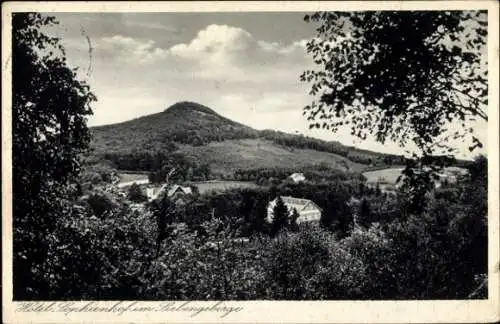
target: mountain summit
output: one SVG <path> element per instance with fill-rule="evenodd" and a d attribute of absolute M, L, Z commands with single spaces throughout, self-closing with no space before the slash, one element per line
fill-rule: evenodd
<path fill-rule="evenodd" d="M 129 150 L 134 149 L 159 150 L 168 149 L 171 142 L 198 146 L 214 141 L 245 138 L 254 138 L 258 136 L 258 131 L 217 114 L 214 110 L 194 102 L 183 101 L 177 103 L 158 113 L 141 117 L 128 121 L 120 123 L 91 128 L 95 144 L 99 150 L 112 151 L 123 151 L 118 146 L 123 147 Z"/>
<path fill-rule="evenodd" d="M 186 101 L 183 101 L 176 103 L 165 109 L 164 112 L 179 112 L 192 111 L 196 111 L 208 114 L 217 115 L 218 115 L 215 111 L 203 105 L 194 102 Z"/>

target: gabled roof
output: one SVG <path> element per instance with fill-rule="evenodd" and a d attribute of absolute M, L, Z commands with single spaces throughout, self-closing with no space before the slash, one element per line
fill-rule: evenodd
<path fill-rule="evenodd" d="M 192 191 L 190 187 L 184 187 L 179 185 L 175 185 L 169 190 L 168 190 L 167 194 L 169 197 L 173 195 L 175 193 L 180 190 L 185 194 L 192 194 Z"/>
<path fill-rule="evenodd" d="M 158 189 L 154 189 L 154 187 L 152 191 L 152 195 L 150 198 L 151 201 L 157 199 L 162 193 L 166 191 L 168 197 L 170 197 L 180 190 L 182 192 L 187 195 L 188 194 L 192 194 L 192 189 L 189 187 L 185 187 L 178 185 L 173 185 L 167 192 L 168 184 L 164 184 Z"/>
<path fill-rule="evenodd" d="M 301 198 L 297 198 L 289 196 L 281 196 L 282 201 L 288 206 L 293 207 L 291 208 L 296 208 L 298 212 L 299 212 L 304 209 L 308 206 L 313 206 L 319 210 L 322 211 L 322 210 L 317 204 L 310 200 Z M 275 203 L 277 199 L 276 197 L 270 204 L 275 204 Z"/>

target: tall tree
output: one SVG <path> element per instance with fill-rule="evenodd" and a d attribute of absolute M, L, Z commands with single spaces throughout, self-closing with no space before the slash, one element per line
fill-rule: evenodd
<path fill-rule="evenodd" d="M 357 219 L 358 224 L 365 227 L 369 227 L 372 222 L 372 216 L 371 207 L 369 202 L 366 198 L 362 198 L 360 203 L 358 217 L 358 221 Z"/>
<path fill-rule="evenodd" d="M 320 12 L 305 16 L 305 21 L 318 23 L 317 36 L 307 43 L 307 52 L 312 54 L 318 69 L 305 71 L 301 76 L 301 81 L 312 83 L 310 93 L 316 99 L 304 109 L 312 128 L 325 128 L 335 132 L 342 127 L 349 127 L 352 134 L 363 140 L 370 136 L 382 143 L 389 139 L 404 147 L 411 142 L 418 147 L 413 159 L 420 161 L 406 168 L 416 170 L 405 175 L 424 174 L 423 179 L 436 170 L 426 168 L 430 165 L 444 167 L 449 160 L 428 158 L 437 154 L 452 154 L 455 150 L 450 143 L 451 139 L 471 140 L 470 151 L 483 145 L 474 135 L 469 122 L 477 120 L 487 121 L 487 74 L 486 61 L 487 11 L 367 11 L 363 12 Z M 451 122 L 461 126 L 452 131 Z M 420 196 L 421 188 L 413 196 Z"/>
<path fill-rule="evenodd" d="M 164 191 L 157 199 L 152 201 L 149 205 L 149 207 L 153 214 L 156 220 L 157 229 L 156 244 L 156 257 L 160 254 L 161 250 L 161 246 L 163 242 L 167 239 L 173 230 L 170 226 L 173 223 L 175 214 L 175 205 Z"/>
<path fill-rule="evenodd" d="M 297 221 L 300 216 L 296 208 L 293 208 L 291 214 L 289 221 L 289 228 L 294 231 L 298 229 L 298 225 Z"/>
<path fill-rule="evenodd" d="M 273 209 L 273 217 L 271 231 L 271 236 L 275 236 L 283 229 L 288 225 L 289 221 L 289 212 L 281 197 L 277 197 L 276 203 Z"/>
<path fill-rule="evenodd" d="M 268 229 L 266 225 L 266 221 L 265 221 L 267 214 L 267 200 L 265 195 L 261 194 L 262 195 L 257 196 L 252 209 L 250 221 L 251 223 L 251 233 L 263 233 Z"/>
<path fill-rule="evenodd" d="M 12 18 L 12 126 L 13 202 L 14 299 L 43 298 L 43 293 L 46 288 L 43 282 L 44 274 L 40 264 L 44 262 L 48 239 L 60 214 L 68 212 L 65 200 L 69 196 L 68 184 L 72 182 L 79 171 L 80 167 L 78 156 L 87 149 L 90 139 L 85 117 L 93 113 L 89 105 L 96 99 L 85 83 L 78 80 L 76 70 L 68 67 L 63 47 L 59 43 L 59 39 L 45 34 L 40 30 L 57 23 L 53 17 L 44 17 L 37 13 L 13 13 Z"/>

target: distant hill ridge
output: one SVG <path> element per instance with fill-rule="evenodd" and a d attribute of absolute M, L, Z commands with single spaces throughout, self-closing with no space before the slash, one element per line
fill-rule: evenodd
<path fill-rule="evenodd" d="M 161 112 L 137 118 L 124 122 L 90 128 L 93 137 L 92 146 L 96 155 L 115 156 L 156 152 L 160 151 L 167 152 L 176 151 L 185 154 L 195 160 L 204 162 L 209 161 L 213 168 L 223 170 L 232 170 L 240 168 L 283 167 L 306 166 L 312 164 L 327 164 L 341 169 L 358 170 L 404 164 L 404 158 L 397 156 L 364 150 L 344 145 L 335 141 L 325 141 L 301 135 L 295 135 L 272 130 L 257 130 L 222 116 L 210 108 L 194 102 L 183 101 L 174 104 Z"/>
<path fill-rule="evenodd" d="M 144 116 L 120 123 L 90 128 L 94 138 L 93 142 L 98 151 L 127 151 L 133 148 L 147 150 L 171 150 L 173 142 L 180 144 L 186 144 L 200 146 L 213 141 L 220 141 L 229 139 L 252 138 L 258 137 L 258 131 L 224 117 L 207 107 L 193 102 L 184 101 L 174 104 L 160 113 Z"/>

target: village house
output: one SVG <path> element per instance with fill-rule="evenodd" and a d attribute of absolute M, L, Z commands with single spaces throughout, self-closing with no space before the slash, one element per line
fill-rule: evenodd
<path fill-rule="evenodd" d="M 297 198 L 289 196 L 282 196 L 281 198 L 288 210 L 290 217 L 292 214 L 294 209 L 298 211 L 299 216 L 297 220 L 297 224 L 302 223 L 320 221 L 322 213 L 322 209 L 316 204 L 312 200 Z M 277 201 L 277 197 L 268 204 L 267 213 L 267 220 L 271 223 L 273 219 L 273 211 Z"/>
<path fill-rule="evenodd" d="M 193 193 L 191 188 L 178 185 L 174 185 L 168 190 L 167 195 L 167 196 L 173 199 L 181 198 L 185 196 L 190 195 Z"/>
<path fill-rule="evenodd" d="M 297 183 L 302 182 L 306 180 L 306 178 L 303 173 L 294 173 L 287 177 L 293 181 L 293 182 Z"/>
<path fill-rule="evenodd" d="M 148 201 L 152 201 L 157 199 L 162 193 L 166 191 L 168 197 L 174 200 L 182 199 L 184 197 L 188 195 L 192 195 L 193 193 L 191 187 L 186 187 L 179 185 L 173 185 L 169 186 L 168 184 L 165 184 L 160 187 L 152 187 L 146 189 L 146 194 Z"/>

